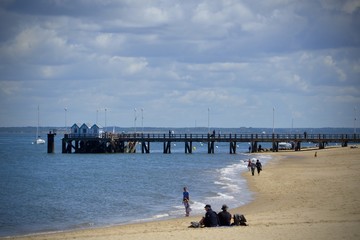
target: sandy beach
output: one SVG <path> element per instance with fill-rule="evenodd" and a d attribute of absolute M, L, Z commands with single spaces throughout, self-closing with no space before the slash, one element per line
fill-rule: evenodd
<path fill-rule="evenodd" d="M 230 209 L 230 213 L 244 213 L 250 226 L 244 227 L 195 228 L 188 228 L 191 221 L 198 221 L 202 216 L 194 216 L 156 222 L 116 226 L 104 228 L 77 230 L 73 231 L 8 238 L 6 239 L 34 239 L 38 240 L 49 239 L 120 239 L 124 240 L 129 239 L 133 240 L 140 239 L 220 239 L 310 239 L 360 239 L 360 148 L 331 148 L 317 151 L 317 157 L 314 156 L 315 151 L 269 153 L 275 158 L 264 167 L 260 176 L 252 176 L 248 171 L 244 174 L 248 181 L 250 189 L 255 193 L 255 200 L 249 204 L 236 209 Z"/>

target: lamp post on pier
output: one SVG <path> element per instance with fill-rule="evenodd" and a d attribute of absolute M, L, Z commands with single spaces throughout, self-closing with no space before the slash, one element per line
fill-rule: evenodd
<path fill-rule="evenodd" d="M 134 131 L 136 135 L 136 128 L 137 114 L 137 110 L 138 109 L 134 108 Z"/>
<path fill-rule="evenodd" d="M 210 133 L 210 108 L 208 108 L 208 133 Z"/>
<path fill-rule="evenodd" d="M 107 108 L 105 108 L 105 131 L 106 133 L 107 123 Z"/>
<path fill-rule="evenodd" d="M 65 114 L 65 133 L 67 133 L 67 107 L 64 108 Z"/>
<path fill-rule="evenodd" d="M 275 118 L 275 107 L 273 107 L 273 128 L 272 133 L 274 134 Z"/>
<path fill-rule="evenodd" d="M 356 134 L 356 107 L 354 107 L 354 134 Z"/>
<path fill-rule="evenodd" d="M 276 144 L 275 141 L 275 136 L 274 132 L 275 124 L 275 107 L 273 107 L 273 124 L 272 128 L 273 126 L 272 133 L 272 147 L 274 152 L 278 150 L 276 149 L 278 149 Z"/>
<path fill-rule="evenodd" d="M 143 113 L 144 109 L 142 107 L 141 110 L 141 120 L 142 134 L 144 129 L 143 124 L 143 119 L 144 121 Z"/>

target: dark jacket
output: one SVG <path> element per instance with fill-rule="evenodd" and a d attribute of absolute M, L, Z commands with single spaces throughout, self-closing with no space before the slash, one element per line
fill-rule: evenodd
<path fill-rule="evenodd" d="M 231 219 L 232 217 L 230 213 L 226 211 L 221 211 L 223 212 L 219 212 L 218 215 L 219 225 L 222 226 L 230 226 L 231 224 Z"/>
<path fill-rule="evenodd" d="M 261 162 L 257 161 L 256 164 L 257 169 L 258 169 L 262 170 L 262 166 Z"/>
<path fill-rule="evenodd" d="M 204 222 L 205 227 L 214 227 L 218 226 L 218 218 L 216 212 L 215 212 L 211 209 L 210 209 L 206 212 Z"/>

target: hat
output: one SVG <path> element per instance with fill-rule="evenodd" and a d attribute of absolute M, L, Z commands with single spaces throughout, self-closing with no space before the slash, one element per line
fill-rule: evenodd
<path fill-rule="evenodd" d="M 207 206 L 206 204 L 204 208 L 211 208 L 211 205 L 207 204 Z"/>
<path fill-rule="evenodd" d="M 225 203 L 224 206 L 223 204 L 221 209 L 224 210 L 228 209 L 228 207 Z"/>

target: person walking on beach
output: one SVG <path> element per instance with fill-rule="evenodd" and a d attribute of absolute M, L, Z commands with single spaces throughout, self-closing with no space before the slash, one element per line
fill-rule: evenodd
<path fill-rule="evenodd" d="M 248 162 L 248 166 L 246 167 L 248 167 L 248 171 L 252 170 L 251 169 L 251 160 L 249 158 Z"/>
<path fill-rule="evenodd" d="M 206 216 L 202 218 L 199 223 L 201 224 L 199 225 L 204 225 L 206 227 L 217 227 L 218 225 L 218 217 L 216 213 L 212 210 L 211 205 L 208 204 L 204 207 L 206 211 L 205 215 Z"/>
<path fill-rule="evenodd" d="M 254 160 L 251 161 L 251 167 L 250 165 L 252 176 L 254 176 L 256 165 Z"/>
<path fill-rule="evenodd" d="M 231 218 L 232 218 L 231 214 L 227 211 L 228 207 L 228 206 L 224 204 L 223 206 L 222 204 L 222 211 L 218 213 L 219 226 L 230 226 L 231 224 Z"/>
<path fill-rule="evenodd" d="M 262 166 L 261 162 L 257 159 L 256 163 L 256 167 L 257 169 L 258 175 L 260 175 L 260 171 L 262 171 Z"/>
<path fill-rule="evenodd" d="M 185 212 L 187 217 L 189 216 L 191 210 L 189 202 L 190 198 L 189 200 L 189 193 L 186 186 L 185 188 L 184 186 L 183 191 L 183 203 L 185 208 Z"/>

